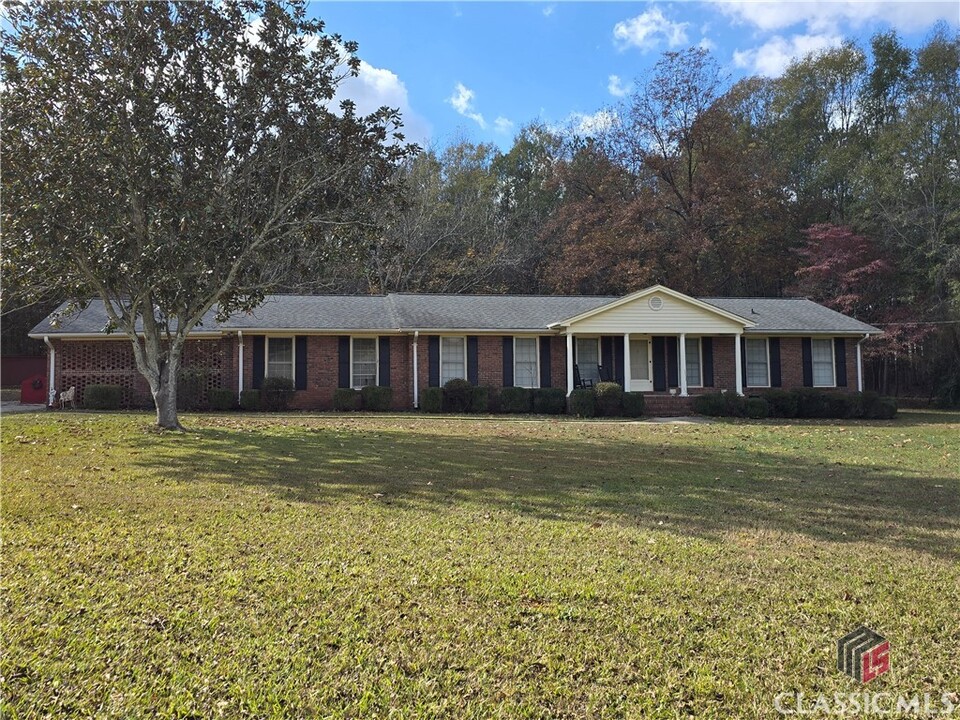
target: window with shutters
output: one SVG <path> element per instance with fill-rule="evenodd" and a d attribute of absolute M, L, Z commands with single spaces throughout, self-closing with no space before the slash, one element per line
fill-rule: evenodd
<path fill-rule="evenodd" d="M 580 377 L 584 380 L 590 380 L 596 383 L 600 380 L 599 370 L 600 358 L 599 338 L 579 337 L 576 340 L 576 362 Z"/>
<path fill-rule="evenodd" d="M 377 339 L 372 337 L 352 337 L 351 342 L 351 387 L 357 389 L 378 384 L 378 356 Z"/>
<path fill-rule="evenodd" d="M 514 337 L 514 383 L 515 387 L 532 388 L 539 388 L 538 345 L 536 337 Z"/>
<path fill-rule="evenodd" d="M 440 386 L 445 385 L 450 379 L 466 379 L 466 337 L 440 337 Z"/>
<path fill-rule="evenodd" d="M 288 378 L 294 381 L 295 355 L 294 339 L 290 337 L 266 337 L 266 357 L 265 376 Z"/>
<path fill-rule="evenodd" d="M 702 378 L 702 369 L 701 346 L 700 338 L 685 338 L 686 373 L 687 387 L 702 387 L 703 383 Z"/>
<path fill-rule="evenodd" d="M 752 387 L 770 387 L 769 366 L 769 349 L 767 339 L 745 339 L 746 360 L 746 385 Z"/>
<path fill-rule="evenodd" d="M 811 343 L 812 355 L 812 364 L 813 386 L 818 387 L 835 387 L 834 347 L 832 339 L 813 339 Z"/>

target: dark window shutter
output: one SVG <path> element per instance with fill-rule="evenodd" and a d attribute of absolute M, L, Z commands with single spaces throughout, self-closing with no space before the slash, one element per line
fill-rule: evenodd
<path fill-rule="evenodd" d="M 772 387 L 782 387 L 781 359 L 780 344 L 780 338 L 770 338 L 768 341 L 769 345 L 770 377 Z"/>
<path fill-rule="evenodd" d="M 440 378 L 440 336 L 429 336 L 428 343 L 428 386 L 433 387 L 438 387 Z"/>
<path fill-rule="evenodd" d="M 391 380 L 390 376 L 391 360 L 390 356 L 391 340 L 390 336 L 382 336 L 378 338 L 379 347 L 378 350 L 379 355 L 378 359 L 379 363 L 379 385 L 383 387 L 389 387 Z"/>
<path fill-rule="evenodd" d="M 601 364 L 602 368 L 601 381 L 611 381 L 613 378 L 613 338 L 610 336 L 602 336 L 600 341 L 601 355 Z"/>
<path fill-rule="evenodd" d="M 679 383 L 679 377 L 678 342 L 678 338 L 673 336 L 667 336 L 665 339 L 666 343 L 667 357 L 667 383 L 669 387 L 677 387 Z"/>
<path fill-rule="evenodd" d="M 847 387 L 846 357 L 845 342 L 845 338 L 834 338 L 834 344 L 835 366 L 836 375 L 835 382 L 837 387 Z"/>
<path fill-rule="evenodd" d="M 539 344 L 540 362 L 540 387 L 547 388 L 552 387 L 551 348 L 552 339 L 548 336 L 543 336 L 538 339 Z"/>
<path fill-rule="evenodd" d="M 296 336 L 295 341 L 295 384 L 294 386 L 296 390 L 303 390 L 307 389 L 307 370 L 308 366 L 307 359 L 307 336 Z"/>
<path fill-rule="evenodd" d="M 514 341 L 512 336 L 503 336 L 502 352 L 503 387 L 512 387 L 514 383 Z"/>
<path fill-rule="evenodd" d="M 253 336 L 252 382 L 252 386 L 255 390 L 261 388 L 265 372 L 265 336 Z"/>
<path fill-rule="evenodd" d="M 350 381 L 351 377 L 350 358 L 350 336 L 340 336 L 338 342 L 338 388 L 349 388 L 351 385 Z"/>
<path fill-rule="evenodd" d="M 467 379 L 471 384 L 476 386 L 478 383 L 478 336 L 467 336 Z"/>
<path fill-rule="evenodd" d="M 625 379 L 624 374 L 624 336 L 613 336 L 613 362 L 612 367 L 614 370 L 614 380 L 623 387 Z"/>
<path fill-rule="evenodd" d="M 667 384 L 665 358 L 665 338 L 662 336 L 653 336 L 652 341 L 653 369 L 653 380 L 654 390 L 662 392 L 667 390 Z"/>
<path fill-rule="evenodd" d="M 703 382 L 705 387 L 714 387 L 714 369 L 713 346 L 713 337 L 701 337 L 702 360 Z"/>
<path fill-rule="evenodd" d="M 802 357 L 802 374 L 804 387 L 813 387 L 812 353 L 812 345 L 811 338 L 806 337 L 801 339 Z"/>
<path fill-rule="evenodd" d="M 741 334 L 739 341 L 740 345 L 741 365 L 741 379 L 743 387 L 747 387 L 747 368 L 746 350 L 745 339 Z"/>

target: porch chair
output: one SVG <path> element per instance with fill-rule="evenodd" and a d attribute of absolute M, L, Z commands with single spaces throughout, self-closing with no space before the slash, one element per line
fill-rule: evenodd
<path fill-rule="evenodd" d="M 592 388 L 595 382 L 591 379 L 583 379 L 580 373 L 578 364 L 574 364 L 574 387 L 580 389 Z"/>
<path fill-rule="evenodd" d="M 67 390 L 61 392 L 59 396 L 59 405 L 60 409 L 64 408 L 66 403 L 69 402 L 72 409 L 76 409 L 75 401 L 76 395 L 76 386 L 72 386 Z"/>

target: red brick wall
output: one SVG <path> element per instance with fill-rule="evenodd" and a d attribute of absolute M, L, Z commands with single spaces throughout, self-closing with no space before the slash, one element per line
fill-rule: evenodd
<path fill-rule="evenodd" d="M 551 346 L 551 386 L 557 388 L 562 388 L 566 389 L 567 384 L 566 355 L 566 337 L 562 336 L 555 336 L 550 338 Z"/>

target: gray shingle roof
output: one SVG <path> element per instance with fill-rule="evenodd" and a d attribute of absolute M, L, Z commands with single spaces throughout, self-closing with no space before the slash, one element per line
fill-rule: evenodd
<path fill-rule="evenodd" d="M 568 319 L 618 299 L 614 297 L 567 296 L 390 294 L 385 296 L 312 296 L 272 295 L 252 313 L 236 313 L 224 323 L 216 323 L 214 309 L 207 314 L 198 332 L 242 330 L 318 330 L 322 331 L 425 330 L 545 331 L 549 325 Z M 798 298 L 701 298 L 704 302 L 756 322 L 750 333 L 794 332 L 853 333 L 879 332 L 877 329 L 806 299 Z M 100 301 L 93 301 L 82 312 L 63 317 L 55 327 L 52 314 L 31 331 L 32 335 L 102 334 L 107 322 L 107 316 Z"/>

